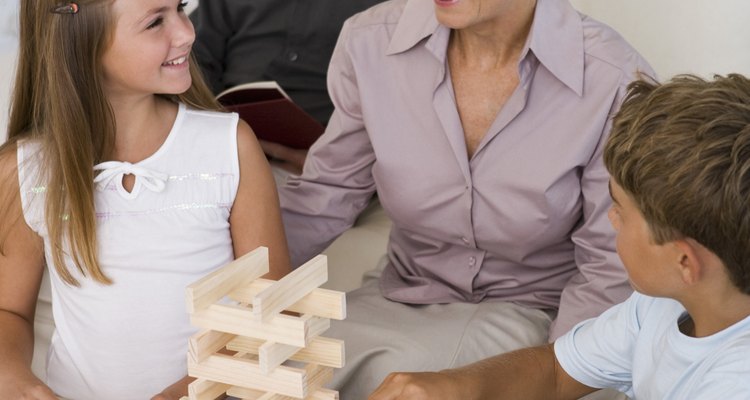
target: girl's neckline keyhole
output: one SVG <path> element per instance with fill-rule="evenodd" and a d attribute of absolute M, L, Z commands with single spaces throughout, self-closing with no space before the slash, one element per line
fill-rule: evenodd
<path fill-rule="evenodd" d="M 132 174 L 124 174 L 122 178 L 122 188 L 129 193 L 132 193 L 135 184 L 136 176 Z"/>

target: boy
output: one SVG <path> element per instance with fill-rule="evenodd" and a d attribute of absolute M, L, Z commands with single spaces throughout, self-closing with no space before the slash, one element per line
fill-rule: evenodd
<path fill-rule="evenodd" d="M 609 217 L 618 233 L 616 245 L 636 292 L 631 298 L 594 319 L 582 322 L 553 345 L 523 350 L 490 358 L 465 367 L 436 373 L 391 374 L 369 399 L 473 399 L 508 398 L 531 399 L 574 399 L 600 388 L 615 388 L 635 399 L 750 399 L 750 243 L 750 80 L 736 74 L 708 81 L 692 76 L 680 76 L 663 85 L 643 80 L 631 84 L 627 98 L 616 117 L 603 159 L 612 176 L 610 186 L 613 204 Z"/>

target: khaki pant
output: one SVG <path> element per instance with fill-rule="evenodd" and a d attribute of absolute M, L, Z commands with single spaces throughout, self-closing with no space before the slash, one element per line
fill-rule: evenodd
<path fill-rule="evenodd" d="M 408 305 L 387 300 L 380 293 L 378 282 L 381 267 L 365 275 L 362 287 L 347 294 L 347 318 L 342 321 L 331 321 L 331 328 L 323 335 L 345 340 L 346 365 L 341 369 L 335 371 L 330 387 L 340 391 L 341 400 L 364 400 L 382 381 L 388 373 L 396 371 L 431 371 L 461 366 L 487 357 L 521 348 L 546 343 L 551 316 L 546 312 L 503 302 L 473 304 L 461 303 L 422 305 Z"/>

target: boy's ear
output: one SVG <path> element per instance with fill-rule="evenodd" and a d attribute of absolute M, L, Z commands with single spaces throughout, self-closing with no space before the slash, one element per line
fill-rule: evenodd
<path fill-rule="evenodd" d="M 690 239 L 677 239 L 672 242 L 676 251 L 677 263 L 681 277 L 684 283 L 688 285 L 694 285 L 699 281 L 704 272 L 705 267 L 703 257 L 700 256 L 701 250 L 695 246 L 701 246 L 698 243 Z"/>

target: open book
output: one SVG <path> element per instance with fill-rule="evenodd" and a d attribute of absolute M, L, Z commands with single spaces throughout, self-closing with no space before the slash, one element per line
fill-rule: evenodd
<path fill-rule="evenodd" d="M 325 127 L 292 101 L 279 85 L 273 81 L 262 81 L 238 85 L 224 91 L 218 95 L 217 99 L 227 110 L 237 112 L 241 118 L 249 124 L 259 139 L 274 142 L 297 149 L 307 149 L 323 132 Z"/>

